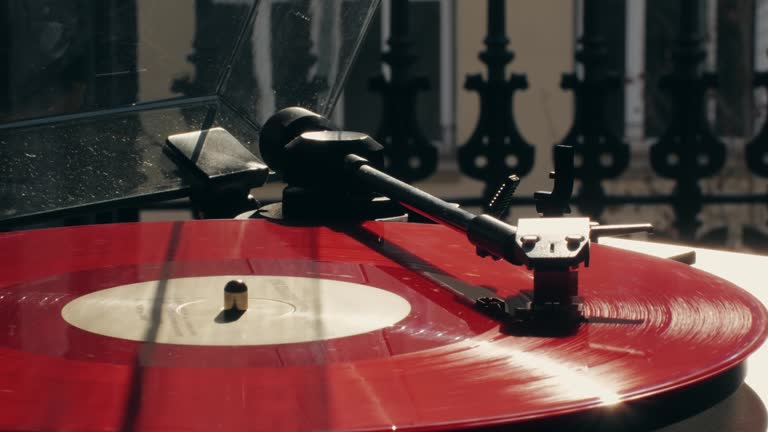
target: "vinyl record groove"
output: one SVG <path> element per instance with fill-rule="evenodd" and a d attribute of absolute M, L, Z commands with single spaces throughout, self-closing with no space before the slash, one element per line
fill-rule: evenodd
<path fill-rule="evenodd" d="M 439 226 L 371 222 L 358 227 L 316 228 L 283 226 L 261 221 L 199 221 L 183 223 L 125 224 L 0 234 L 0 383 L 0 429 L 157 430 L 269 429 L 302 430 L 424 430 L 509 425 L 532 427 L 576 415 L 613 412 L 706 385 L 728 390 L 725 377 L 740 383 L 739 365 L 766 337 L 766 313 L 759 301 L 729 283 L 678 263 L 593 245 L 591 267 L 581 270 L 581 292 L 588 321 L 573 336 L 555 337 L 510 334 L 498 323 L 458 299 L 452 290 L 484 289 L 506 297 L 531 289 L 532 277 L 528 270 L 478 257 L 462 236 Z M 215 322 L 223 283 L 234 277 L 249 281 L 248 301 L 255 306 L 239 324 Z"/>

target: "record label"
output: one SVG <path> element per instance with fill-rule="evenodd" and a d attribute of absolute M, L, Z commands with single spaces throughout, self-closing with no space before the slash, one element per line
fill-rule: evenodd
<path fill-rule="evenodd" d="M 102 335 L 136 341 L 187 345 L 210 346 L 270 345 L 319 341 L 371 332 L 394 325 L 410 313 L 410 305 L 405 299 L 390 292 L 369 286 L 319 278 L 306 278 L 279 276 L 230 275 L 171 279 L 143 282 L 96 291 L 74 299 L 63 308 L 62 315 L 65 321 L 78 328 Z M 249 286 L 247 313 L 233 320 L 225 319 L 223 311 L 223 288 L 230 280 L 240 280 Z"/>

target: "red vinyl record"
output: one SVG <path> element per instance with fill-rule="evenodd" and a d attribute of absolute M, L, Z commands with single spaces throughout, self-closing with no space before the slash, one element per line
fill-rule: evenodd
<path fill-rule="evenodd" d="M 766 311 L 756 299 L 730 283 L 678 263 L 593 244 L 590 268 L 580 269 L 580 292 L 589 321 L 568 337 L 509 334 L 499 323 L 459 299 L 449 288 L 483 287 L 504 298 L 532 288 L 532 274 L 526 269 L 479 257 L 463 236 L 442 226 L 376 222 L 332 228 L 290 227 L 259 220 L 234 220 L 106 225 L 16 232 L 0 236 L 0 430 L 417 430 L 452 429 L 517 424 L 613 407 L 685 389 L 735 368 L 766 338 Z M 248 311 L 235 321 L 221 319 L 223 286 L 230 279 L 242 279 L 248 286 Z"/>

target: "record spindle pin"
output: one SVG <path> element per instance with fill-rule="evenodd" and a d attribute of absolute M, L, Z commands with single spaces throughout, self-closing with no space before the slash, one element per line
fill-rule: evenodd
<path fill-rule="evenodd" d="M 227 320 L 235 320 L 245 312 L 248 308 L 248 288 L 244 281 L 240 280 L 231 280 L 224 286 L 224 315 Z"/>

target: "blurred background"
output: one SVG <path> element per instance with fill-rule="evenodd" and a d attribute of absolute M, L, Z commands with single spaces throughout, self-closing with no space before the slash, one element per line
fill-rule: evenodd
<path fill-rule="evenodd" d="M 525 74 L 528 86 L 514 92 L 511 115 L 523 141 L 514 140 L 508 147 L 530 145 L 535 149 L 533 167 L 523 179 L 517 197 L 530 196 L 535 190 L 552 189 L 547 174 L 552 168 L 551 148 L 558 143 L 600 147 L 600 140 L 618 139 L 613 149 L 626 145 L 630 156 L 628 162 L 611 173 L 599 171 L 599 161 L 590 172 L 582 173 L 588 182 L 599 182 L 606 197 L 594 195 L 573 210 L 612 223 L 652 221 L 657 228 L 656 238 L 744 250 L 765 251 L 766 205 L 760 197 L 767 192 L 763 175 L 747 166 L 745 147 L 753 141 L 764 124 L 766 96 L 758 72 L 768 68 L 767 2 L 746 0 L 660 1 L 656 0 L 516 1 L 503 2 L 508 50 L 515 55 L 504 67 L 505 78 L 511 82 L 510 74 Z M 411 29 L 412 76 L 426 76 L 430 89 L 419 92 L 416 115 L 421 130 L 439 150 L 441 157 L 437 172 L 416 184 L 443 196 L 462 198 L 483 196 L 485 182 L 463 174 L 457 163 L 457 149 L 469 145 L 479 122 L 481 100 L 477 91 L 466 88 L 467 77 L 481 72 L 487 78 L 489 69 L 478 54 L 487 51 L 489 1 L 411 1 L 408 6 Z M 387 52 L 392 35 L 386 21 L 392 20 L 392 2 L 383 2 L 335 113 L 350 128 L 377 133 L 382 98 L 359 96 L 366 93 L 366 78 L 381 69 L 379 51 Z M 668 144 L 669 158 L 706 159 L 706 154 L 678 149 L 708 147 L 698 140 L 709 133 L 725 155 L 709 176 L 682 162 L 672 169 L 656 169 L 651 162 L 651 146 Z M 676 185 L 695 181 L 700 188 L 701 200 L 692 197 L 697 193 Z M 532 206 L 514 207 L 510 217 L 532 215 Z M 564 74 L 576 73 L 577 88 L 565 88 Z M 586 157 L 606 162 L 612 153 L 587 153 Z M 567 136 L 580 116 L 576 132 L 585 142 Z M 678 75 L 681 81 L 664 84 Z M 575 190 L 585 192 L 579 181 Z M 755 150 L 752 158 L 763 157 Z"/>
<path fill-rule="evenodd" d="M 514 173 L 523 178 L 507 218 L 535 216 L 531 197 L 535 190 L 551 190 L 552 148 L 561 143 L 576 148 L 577 181 L 571 209 L 605 223 L 651 222 L 657 227 L 656 240 L 762 253 L 768 251 L 768 134 L 765 126 L 768 74 L 768 0 L 334 0 L 320 1 L 186 0 L 28 1 L 1 0 L 0 10 L 0 111 L 0 212 L 8 229 L 80 223 L 191 218 L 187 179 L 157 153 L 167 135 L 216 125 L 224 127 L 256 154 L 259 125 L 278 108 L 298 104 L 327 115 L 342 128 L 369 133 L 387 147 L 388 171 L 432 193 L 479 211 L 505 176 Z M 283 186 L 277 178 L 250 193 L 263 203 L 279 200 Z M 70 215 L 56 211 L 98 202 L 111 204 Z M 117 200 L 152 195 L 153 199 Z"/>

